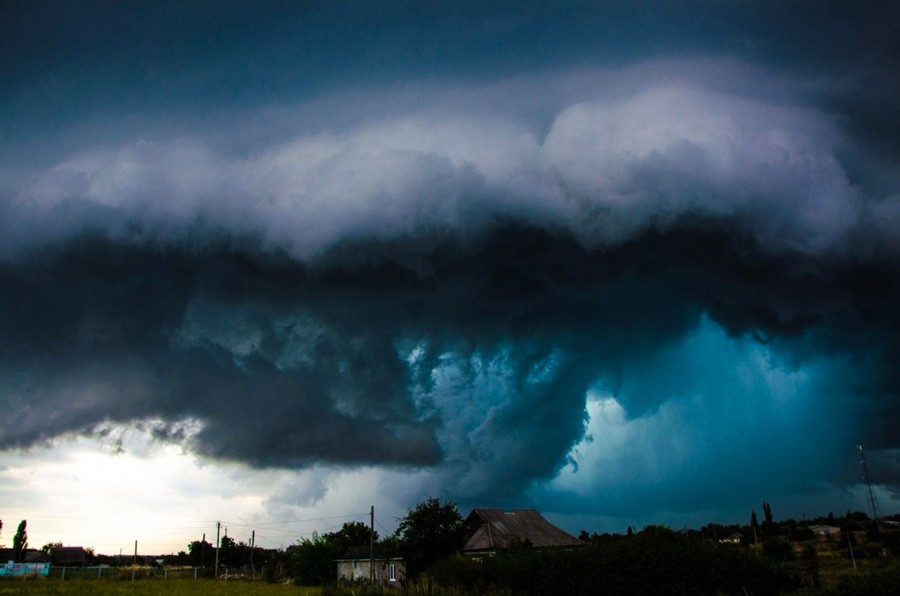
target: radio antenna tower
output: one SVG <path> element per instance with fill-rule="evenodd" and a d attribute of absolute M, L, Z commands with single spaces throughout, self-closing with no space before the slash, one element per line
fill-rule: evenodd
<path fill-rule="evenodd" d="M 856 447 L 858 448 L 860 464 L 863 472 L 863 478 L 866 484 L 868 497 L 872 511 L 876 528 L 880 530 L 880 516 L 878 504 L 870 479 L 864 450 L 862 445 L 860 444 Z"/>

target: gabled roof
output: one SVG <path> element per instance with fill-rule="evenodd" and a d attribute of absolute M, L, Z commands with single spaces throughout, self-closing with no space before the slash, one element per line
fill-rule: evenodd
<path fill-rule="evenodd" d="M 78 563 L 81 564 L 85 563 L 87 553 L 83 547 L 77 546 L 79 547 L 51 547 L 51 556 L 54 562 L 61 565 Z"/>
<path fill-rule="evenodd" d="M 583 542 L 550 523 L 534 509 L 515 510 L 510 512 L 505 512 L 499 509 L 474 509 L 464 521 L 464 532 L 466 539 L 462 552 L 487 551 L 507 548 L 515 540 L 528 542 L 535 548 L 570 547 L 583 546 Z"/>

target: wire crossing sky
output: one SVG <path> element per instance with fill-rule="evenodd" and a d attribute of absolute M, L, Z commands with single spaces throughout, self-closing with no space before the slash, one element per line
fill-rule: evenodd
<path fill-rule="evenodd" d="M 536 508 L 569 531 L 623 531 L 627 525 L 744 522 L 763 499 L 773 504 L 777 518 L 866 509 L 855 448 L 863 442 L 882 508 L 895 509 L 900 466 L 900 60 L 895 31 L 900 11 L 893 2 L 469 2 L 465 3 L 273 2 L 36 2 L 4 2 L 0 8 L 0 500 L 7 527 L 28 516 L 32 544 L 72 536 L 59 511 L 98 523 L 70 541 L 112 552 L 138 538 L 179 550 L 195 539 L 197 520 L 230 519 L 242 524 L 324 518 L 375 507 L 389 521 L 430 495 L 456 501 L 461 507 Z M 143 536 L 101 534 L 105 527 Z"/>

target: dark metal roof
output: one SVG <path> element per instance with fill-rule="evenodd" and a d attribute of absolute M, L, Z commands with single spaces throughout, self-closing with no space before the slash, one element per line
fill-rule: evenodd
<path fill-rule="evenodd" d="M 61 565 L 68 564 L 83 563 L 85 562 L 87 553 L 83 547 L 77 546 L 79 547 L 51 547 L 51 556 L 54 562 Z"/>
<path fill-rule="evenodd" d="M 466 541 L 462 549 L 463 552 L 486 551 L 508 548 L 513 541 L 526 541 L 536 548 L 570 547 L 585 546 L 583 542 L 550 523 L 534 509 L 527 509 L 505 512 L 499 509 L 473 509 L 464 522 Z"/>

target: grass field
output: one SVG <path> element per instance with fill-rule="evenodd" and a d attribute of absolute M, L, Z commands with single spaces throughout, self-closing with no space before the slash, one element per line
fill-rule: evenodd
<path fill-rule="evenodd" d="M 156 596 L 160 595 L 221 596 L 245 595 L 258 596 L 320 596 L 322 590 L 317 587 L 302 587 L 280 584 L 270 584 L 262 582 L 227 582 L 203 579 L 195 580 L 189 579 L 125 581 L 86 579 L 61 580 L 55 579 L 9 579 L 0 580 L 0 596 L 22 595 L 27 596 L 83 595 L 114 596 Z"/>

